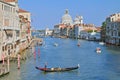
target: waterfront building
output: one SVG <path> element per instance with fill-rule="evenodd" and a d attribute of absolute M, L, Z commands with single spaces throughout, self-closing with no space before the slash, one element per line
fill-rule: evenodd
<path fill-rule="evenodd" d="M 54 26 L 54 36 L 56 37 L 60 37 L 60 31 L 61 33 L 60 29 L 61 30 L 60 24 L 58 24 Z"/>
<path fill-rule="evenodd" d="M 81 31 L 85 30 L 83 29 L 83 25 L 77 24 L 75 25 L 74 26 L 74 35 L 75 33 L 74 37 L 76 38 L 80 38 L 81 34 L 80 35 Z"/>
<path fill-rule="evenodd" d="M 68 25 L 63 25 L 65 26 L 61 28 L 61 36 L 69 37 L 70 34 L 69 33 L 72 26 Z"/>
<path fill-rule="evenodd" d="M 74 38 L 74 34 L 75 36 L 74 31 L 74 26 L 70 26 L 69 32 L 68 35 L 69 38 Z"/>
<path fill-rule="evenodd" d="M 26 18 L 23 17 L 25 16 L 19 15 L 20 21 L 20 45 L 19 46 L 21 51 L 27 47 L 27 45 L 25 44 L 29 43 L 27 41 L 28 37 L 28 33 L 27 30 L 28 32 L 27 24 L 28 22 Z"/>
<path fill-rule="evenodd" d="M 106 43 L 116 45 L 120 45 L 120 13 L 116 13 L 114 14 L 113 14 L 106 18 Z"/>
<path fill-rule="evenodd" d="M 22 9 L 19 9 L 19 16 L 20 22 L 19 27 L 20 25 L 20 37 L 21 39 L 19 47 L 20 47 L 20 51 L 21 51 L 26 48 L 31 40 L 32 36 L 31 38 L 31 27 L 30 22 L 31 24 L 30 12 L 26 11 Z"/>
<path fill-rule="evenodd" d="M 83 21 L 83 17 L 81 16 L 76 16 L 73 23 L 72 17 L 69 15 L 69 14 L 68 10 L 69 9 L 65 10 L 65 14 L 62 16 L 61 23 L 54 26 L 54 36 L 58 37 L 62 37 L 60 36 L 64 37 L 63 36 L 67 38 L 81 38 L 84 36 L 80 33 L 84 33 L 82 32 L 87 31 L 88 33 L 92 32 L 93 28 L 96 32 L 97 31 L 100 29 L 96 27 L 95 28 L 94 24 L 84 24 Z M 87 36 L 89 35 L 85 36 L 83 37 L 89 37 Z"/>
<path fill-rule="evenodd" d="M 19 38 L 20 31 L 19 22 L 18 9 L 19 11 L 18 6 L 18 1 L 16 0 L 0 0 L 0 14 L 1 12 L 0 17 L 0 27 L 1 31 L 0 29 L 1 37 L 1 42 L 0 49 L 1 47 L 0 51 L 1 49 L 0 53 L 0 57 L 1 55 L 5 55 L 5 57 L 8 55 L 13 55 L 11 54 L 16 53 L 16 49 L 18 45 L 17 46 L 17 42 L 19 42 L 20 36 Z M 0 59 L 1 61 L 1 56 Z"/>
<path fill-rule="evenodd" d="M 80 39 L 84 39 L 88 40 L 89 36 L 89 34 L 86 30 L 82 30 L 81 32 L 80 30 Z"/>
<path fill-rule="evenodd" d="M 45 34 L 45 36 L 52 36 L 53 34 L 53 30 L 51 30 L 48 28 L 46 28 L 44 32 Z"/>
<path fill-rule="evenodd" d="M 88 34 L 89 36 L 88 35 L 88 40 L 100 41 L 101 39 L 100 32 L 93 32 Z"/>
<path fill-rule="evenodd" d="M 80 33 L 83 29 L 83 17 L 81 16 L 76 16 L 76 18 L 74 20 L 74 38 L 80 38 Z"/>
<path fill-rule="evenodd" d="M 67 8 L 65 11 L 65 14 L 62 16 L 61 23 L 54 26 L 54 36 L 58 37 L 62 36 L 67 37 L 69 37 L 72 33 L 71 29 L 72 31 L 73 22 L 72 18 L 69 14 L 69 12 Z"/>

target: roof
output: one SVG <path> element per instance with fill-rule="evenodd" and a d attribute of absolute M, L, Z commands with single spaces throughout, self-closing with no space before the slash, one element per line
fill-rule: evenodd
<path fill-rule="evenodd" d="M 6 2 L 16 2 L 16 0 L 3 0 Z"/>
<path fill-rule="evenodd" d="M 22 9 L 19 9 L 19 12 L 22 13 L 29 13 L 29 12 Z"/>
<path fill-rule="evenodd" d="M 8 5 L 15 6 L 15 5 L 9 3 L 15 0 L 0 0 L 0 2 L 1 2 Z"/>

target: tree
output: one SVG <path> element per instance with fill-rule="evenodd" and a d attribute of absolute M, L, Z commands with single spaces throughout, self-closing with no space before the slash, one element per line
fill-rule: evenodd
<path fill-rule="evenodd" d="M 101 32 L 101 40 L 104 41 L 105 41 L 106 35 L 106 21 L 104 21 L 103 23 L 102 21 Z"/>

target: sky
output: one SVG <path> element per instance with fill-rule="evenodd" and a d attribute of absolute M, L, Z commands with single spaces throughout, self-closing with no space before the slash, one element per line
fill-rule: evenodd
<path fill-rule="evenodd" d="M 20 8 L 30 12 L 31 14 L 32 23 L 31 24 L 32 28 L 39 29 L 39 30 L 47 28 L 52 29 L 54 28 L 54 25 L 59 24 L 61 21 L 61 19 L 64 14 L 66 9 L 70 10 L 69 11 L 69 15 L 70 14 L 73 20 L 74 20 L 74 18 L 78 15 L 83 16 L 83 22 L 86 24 L 93 24 L 97 26 L 101 26 L 103 21 L 105 21 L 106 17 L 110 16 L 111 14 L 118 13 L 120 12 L 120 0 L 18 0 L 18 3 Z"/>

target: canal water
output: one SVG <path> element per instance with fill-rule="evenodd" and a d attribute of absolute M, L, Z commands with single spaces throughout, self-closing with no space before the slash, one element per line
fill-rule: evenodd
<path fill-rule="evenodd" d="M 0 80 L 119 80 L 120 78 L 120 52 L 119 48 L 109 47 L 105 47 L 107 46 L 100 45 L 96 42 L 81 40 L 79 40 L 80 44 L 79 48 L 77 45 L 78 41 L 78 40 L 73 39 L 69 39 L 51 38 L 43 38 L 44 42 L 45 43 L 41 46 L 37 45 L 36 46 L 29 49 L 24 52 L 23 55 L 24 56 L 26 57 L 26 60 L 21 60 L 21 67 L 18 71 L 17 66 L 17 62 L 10 62 L 10 73 L 0 78 Z M 47 67 L 66 67 L 77 66 L 78 63 L 80 66 L 80 68 L 76 70 L 65 72 L 57 72 L 45 73 L 34 68 L 37 66 L 44 67 L 44 64 L 47 63 Z M 99 54 L 95 52 L 96 47 L 100 47 L 102 51 L 103 52 Z M 34 53 L 36 53 L 36 60 L 34 57 Z M 59 46 L 55 46 L 54 43 L 57 43 L 58 45 Z"/>

